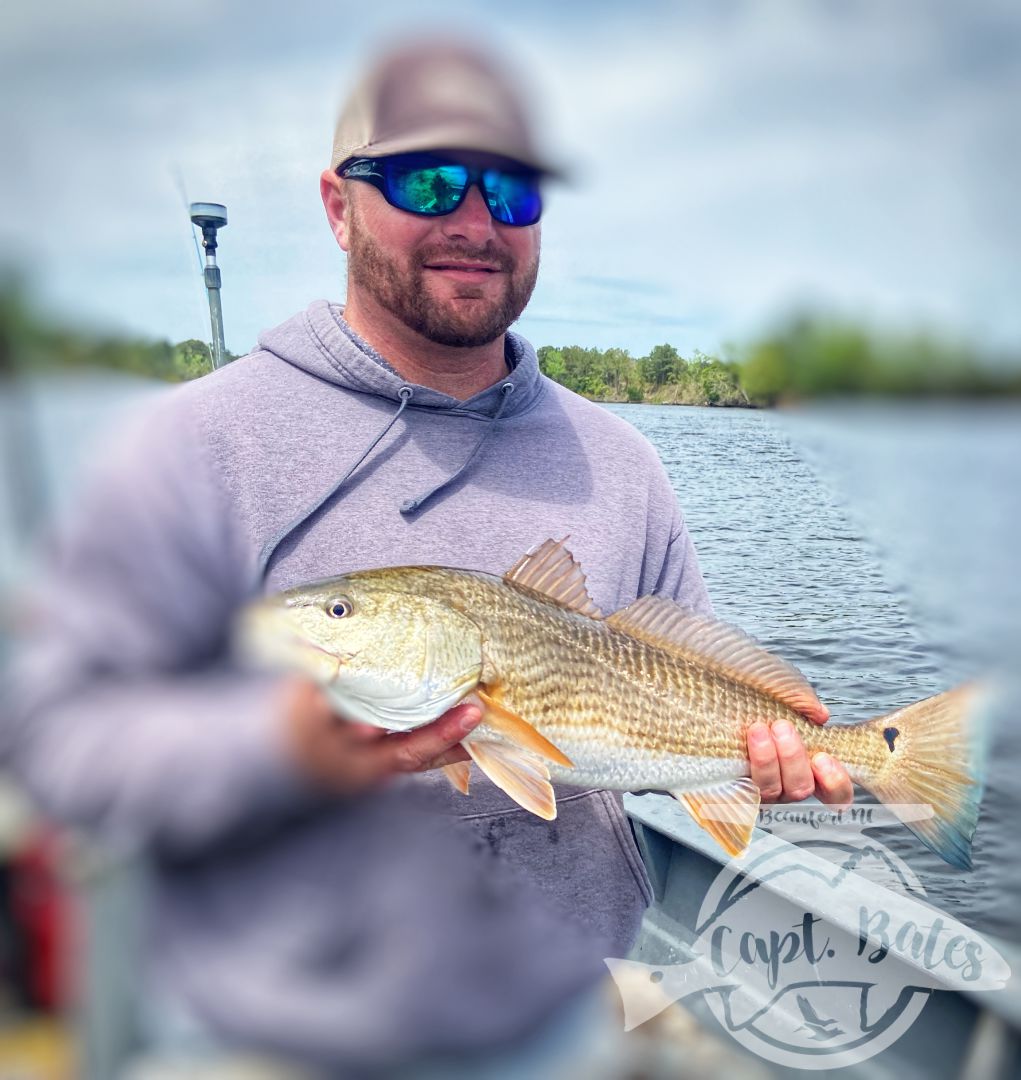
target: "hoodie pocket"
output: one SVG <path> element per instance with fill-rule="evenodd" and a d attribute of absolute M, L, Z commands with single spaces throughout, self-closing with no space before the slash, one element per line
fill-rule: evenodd
<path fill-rule="evenodd" d="M 644 912 L 652 897 L 652 890 L 618 794 L 601 790 L 573 791 L 557 799 L 558 817 L 549 823 L 517 807 L 463 817 L 465 821 L 504 865 L 529 879 L 556 902 L 557 907 L 596 939 L 603 955 L 626 956 L 636 938 Z"/>

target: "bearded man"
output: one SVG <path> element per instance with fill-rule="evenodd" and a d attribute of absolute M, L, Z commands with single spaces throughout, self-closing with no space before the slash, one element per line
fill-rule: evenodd
<path fill-rule="evenodd" d="M 349 260 L 346 304 L 321 301 L 261 337 L 256 351 L 166 396 L 94 479 L 61 539 L 23 649 L 14 696 L 16 767 L 47 812 L 147 854 L 153 883 L 147 993 L 152 1031 L 188 1033 L 192 1045 L 252 1047 L 329 1068 L 396 1070 L 435 1054 L 479 1054 L 556 1022 L 570 1001 L 600 978 L 603 956 L 624 956 L 633 944 L 651 892 L 618 793 L 557 787 L 557 820 L 540 821 L 479 775 L 466 799 L 436 767 L 467 759 L 458 743 L 481 718 L 474 705 L 460 705 L 424 729 L 386 737 L 337 716 L 315 686 L 242 676 L 221 661 L 233 614 L 252 596 L 339 574 L 383 565 L 444 564 L 501 574 L 540 541 L 569 534 L 595 604 L 607 613 L 655 591 L 708 615 L 710 604 L 682 512 L 653 448 L 624 421 L 543 377 L 532 345 L 508 329 L 529 300 L 538 272 L 543 182 L 556 171 L 536 148 L 514 85 L 487 57 L 456 47 L 419 46 L 386 56 L 359 83 L 341 117 L 321 190 L 330 227 Z M 748 736 L 753 775 L 766 800 L 818 793 L 831 803 L 850 800 L 850 781 L 837 762 L 808 760 L 795 732 L 760 725 Z M 395 817 L 380 784 L 409 771 L 451 827 L 431 833 L 419 815 Z"/>

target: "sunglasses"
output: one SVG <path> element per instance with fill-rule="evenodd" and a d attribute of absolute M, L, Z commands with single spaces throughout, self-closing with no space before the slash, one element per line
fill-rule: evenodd
<path fill-rule="evenodd" d="M 464 200 L 470 187 L 477 184 L 493 218 L 506 225 L 527 226 L 535 224 L 540 218 L 542 210 L 538 173 L 524 170 L 515 171 L 493 168 L 483 169 L 471 167 L 429 154 L 400 154 L 376 159 L 356 158 L 336 170 L 343 178 L 366 181 L 379 190 L 390 205 L 407 212 L 424 216 L 443 216 L 454 212 Z"/>

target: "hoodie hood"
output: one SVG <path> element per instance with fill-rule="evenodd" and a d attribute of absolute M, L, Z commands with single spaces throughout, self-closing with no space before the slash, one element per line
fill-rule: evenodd
<path fill-rule="evenodd" d="M 535 351 L 529 342 L 519 335 L 508 331 L 505 339 L 506 357 L 511 374 L 464 402 L 442 392 L 403 380 L 379 354 L 344 322 L 342 305 L 320 300 L 312 303 L 306 311 L 259 335 L 259 348 L 316 377 L 344 388 L 399 403 L 412 391 L 407 403 L 409 407 L 491 419 L 498 413 L 505 418 L 526 412 L 536 404 L 544 391 L 544 382 Z"/>

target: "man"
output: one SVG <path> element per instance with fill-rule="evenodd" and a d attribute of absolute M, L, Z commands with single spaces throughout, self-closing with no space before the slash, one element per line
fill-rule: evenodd
<path fill-rule="evenodd" d="M 538 268 L 542 179 L 553 171 L 536 149 L 514 88 L 489 60 L 463 48 L 427 46 L 386 56 L 360 83 L 339 121 L 331 166 L 320 178 L 327 218 L 349 262 L 346 305 L 320 302 L 262 337 L 250 356 L 165 398 L 94 480 L 60 541 L 16 678 L 14 761 L 47 811 L 151 856 L 154 878 L 152 973 L 155 1036 L 181 1023 L 207 1040 L 254 1046 L 335 1067 L 395 1068 L 429 1054 L 479 1051 L 538 1029 L 598 977 L 601 957 L 628 951 L 651 893 L 617 794 L 559 787 L 557 821 L 548 824 L 526 813 L 479 776 L 468 799 L 452 790 L 436 767 L 466 758 L 458 743 L 480 718 L 475 706 L 461 705 L 416 733 L 385 737 L 337 717 L 313 686 L 242 677 L 220 661 L 234 611 L 253 595 L 356 569 L 410 563 L 443 563 L 500 573 L 543 538 L 569 534 L 596 604 L 608 612 L 654 590 L 706 613 L 711 609 L 682 513 L 653 450 L 629 425 L 542 377 L 531 345 L 508 331 L 532 293 Z M 748 750 L 763 797 L 850 799 L 850 781 L 840 765 L 821 757 L 810 763 L 794 731 L 756 726 Z M 459 820 L 441 837 L 378 794 L 386 778 L 411 771 L 434 808 Z"/>

